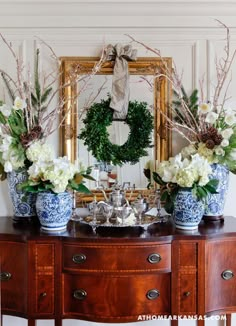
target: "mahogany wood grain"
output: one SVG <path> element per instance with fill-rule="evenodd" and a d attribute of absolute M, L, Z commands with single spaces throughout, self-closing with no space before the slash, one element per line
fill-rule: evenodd
<path fill-rule="evenodd" d="M 85 271 L 91 269 L 111 271 L 130 271 L 141 270 L 145 271 L 149 270 L 156 271 L 170 271 L 171 267 L 171 244 L 158 244 L 154 242 L 148 244 L 136 242 L 136 243 L 127 245 L 124 243 L 117 243 L 116 246 L 107 244 L 89 244 L 85 245 L 76 243 L 63 245 L 64 270 L 73 271 Z M 156 254 L 160 256 L 160 261 L 156 263 L 148 261 L 151 254 Z M 73 261 L 73 257 L 77 255 L 82 255 L 85 257 L 83 262 L 77 263 Z"/>
<path fill-rule="evenodd" d="M 22 314 L 27 314 L 27 247 L 26 243 L 22 242 L 16 242 L 10 241 L 0 241 L 0 249 L 1 271 L 2 278 L 1 285 L 1 309 L 9 314 L 13 314 L 19 312 Z"/>
<path fill-rule="evenodd" d="M 229 309 L 236 310 L 236 263 L 235 259 L 236 255 L 236 236 L 235 238 L 225 239 L 220 240 L 222 241 L 212 240 L 208 241 L 206 247 L 207 260 L 206 269 L 206 283 L 208 287 L 208 291 L 206 293 L 206 307 L 207 311 L 221 310 L 225 310 Z M 233 272 L 229 279 L 224 280 L 222 272 L 227 271 Z"/>
<path fill-rule="evenodd" d="M 124 322 L 130 320 L 138 320 L 138 315 L 170 315 L 171 311 L 170 302 L 170 273 L 163 273 L 159 275 L 152 273 L 144 276 L 143 274 L 135 276 L 128 274 L 108 276 L 100 273 L 95 275 L 81 275 L 83 274 L 73 275 L 65 274 L 63 282 L 64 286 L 64 290 L 63 294 L 64 300 L 63 312 L 65 317 L 71 315 L 90 320 L 95 319 L 101 321 L 113 321 L 118 320 Z M 76 290 L 81 290 L 85 291 L 86 295 L 83 299 L 75 299 L 74 294 Z M 157 290 L 160 294 L 154 299 L 148 300 L 148 292 L 151 290 Z"/>
<path fill-rule="evenodd" d="M 145 231 L 141 227 L 129 228 L 97 228 L 96 233 L 89 225 L 69 222 L 67 231 L 62 234 L 44 234 L 37 225 L 22 226 L 13 224 L 11 218 L 3 217 L 0 221 L 0 253 L 2 269 L 10 272 L 14 277 L 8 281 L 1 281 L 2 313 L 28 318 L 28 326 L 35 326 L 35 319 L 55 319 L 55 326 L 62 326 L 62 318 L 76 318 L 98 322 L 126 322 L 137 321 L 138 315 L 169 315 L 196 314 L 201 315 L 223 313 L 227 314 L 226 326 L 231 326 L 230 312 L 236 312 L 236 276 L 227 280 L 222 279 L 222 272 L 226 270 L 236 273 L 235 257 L 236 253 L 236 218 L 226 216 L 224 222 L 208 223 L 201 222 L 198 230 L 188 233 L 176 229 L 172 220 L 162 224 L 154 224 Z M 81 253 L 86 256 L 85 262 L 77 264 L 73 260 L 73 256 Z M 86 294 L 84 301 L 74 297 L 75 290 L 85 290 Z M 161 260 L 157 263 L 152 263 L 147 259 L 151 254 L 160 254 Z M 158 290 L 160 295 L 150 301 L 147 296 L 149 290 Z M 178 320 L 171 320 L 171 326 L 178 326 Z M 204 320 L 198 320 L 198 326 L 204 326 Z"/>
<path fill-rule="evenodd" d="M 28 326 L 36 326 L 36 320 L 34 319 L 28 319 L 28 324 L 27 322 Z"/>
<path fill-rule="evenodd" d="M 178 320 L 171 320 L 171 326 L 178 326 Z"/>
<path fill-rule="evenodd" d="M 226 326 L 231 326 L 231 314 L 226 314 Z"/>

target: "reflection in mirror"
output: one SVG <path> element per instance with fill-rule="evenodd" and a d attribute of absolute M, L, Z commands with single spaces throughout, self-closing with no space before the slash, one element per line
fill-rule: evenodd
<path fill-rule="evenodd" d="M 125 164 L 121 167 L 112 165 L 97 161 L 87 149 L 82 140 L 77 138 L 83 126 L 83 120 L 86 114 L 86 110 L 81 110 L 90 97 L 94 97 L 97 94 L 95 102 L 99 102 L 103 99 L 107 99 L 107 95 L 111 92 L 113 66 L 113 62 L 106 62 L 99 73 L 91 78 L 90 86 L 82 92 L 75 103 L 68 103 L 64 110 L 69 113 L 66 117 L 61 128 L 60 137 L 60 142 L 62 155 L 67 155 L 71 161 L 80 160 L 86 165 L 97 165 L 99 170 L 94 171 L 95 177 L 99 174 L 99 183 L 106 187 L 111 186 L 116 175 L 119 184 L 139 188 L 146 188 L 147 184 L 147 180 L 143 173 L 143 169 L 147 161 L 152 160 L 160 160 L 167 159 L 171 151 L 171 136 L 169 131 L 166 126 L 165 119 L 161 111 L 168 115 L 168 110 L 171 93 L 170 83 L 166 79 L 154 77 L 167 68 L 171 70 L 171 59 L 165 57 L 163 61 L 157 58 L 140 58 L 135 62 L 129 62 L 130 82 L 130 100 L 135 100 L 148 103 L 148 107 L 153 116 L 154 121 L 153 142 L 153 147 L 148 149 L 148 156 L 142 157 L 137 164 L 133 165 L 129 164 Z M 78 74 L 82 75 L 90 73 L 91 70 L 98 58 L 68 58 L 62 58 L 62 76 L 61 83 L 64 84 L 71 79 L 70 73 L 71 68 L 77 66 Z M 114 143 L 121 145 L 128 139 L 129 127 L 122 122 L 113 122 L 109 129 L 110 140 Z M 65 98 L 73 97 L 83 85 L 77 85 L 77 89 L 69 87 L 60 95 Z M 105 172 L 111 171 L 114 178 L 107 179 Z M 95 182 L 89 184 L 89 188 L 95 188 Z"/>

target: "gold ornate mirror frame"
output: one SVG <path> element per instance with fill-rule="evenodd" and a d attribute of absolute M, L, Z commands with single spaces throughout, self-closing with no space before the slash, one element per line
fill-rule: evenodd
<path fill-rule="evenodd" d="M 67 84 L 71 84 L 67 87 L 61 87 L 61 97 L 65 102 L 64 110 L 60 118 L 61 125 L 60 130 L 60 154 L 64 156 L 65 155 L 73 162 L 77 159 L 78 151 L 77 137 L 79 133 L 78 126 L 78 103 L 76 97 L 78 85 L 71 83 L 72 78 L 76 78 L 80 74 L 90 74 L 96 62 L 98 62 L 100 58 L 88 57 L 61 57 L 61 78 L 60 82 L 61 86 Z M 172 95 L 170 82 L 165 77 L 154 77 L 153 92 L 154 128 L 154 159 L 159 161 L 167 159 L 171 154 L 171 133 L 166 124 L 165 115 L 171 116 L 169 110 Z M 129 62 L 129 71 L 131 75 L 150 76 L 155 76 L 159 74 L 165 73 L 165 69 L 172 69 L 172 58 L 164 58 L 140 57 L 134 62 Z M 105 75 L 113 75 L 113 70 L 114 62 L 105 62 L 100 70 L 98 74 Z"/>

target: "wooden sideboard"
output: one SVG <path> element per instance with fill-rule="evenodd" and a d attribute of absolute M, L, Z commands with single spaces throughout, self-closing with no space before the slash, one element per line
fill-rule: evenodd
<path fill-rule="evenodd" d="M 18 226 L 13 224 L 11 217 L 1 217 L 0 222 L 1 293 L 1 313 L 28 319 L 28 326 L 34 326 L 37 319 L 55 319 L 55 326 L 61 326 L 63 319 L 71 318 L 99 322 L 131 322 L 147 320 L 159 316 L 166 316 L 172 318 L 176 316 L 202 316 L 214 314 L 227 314 L 227 326 L 231 325 L 230 313 L 236 312 L 236 234 L 236 219 L 232 217 L 225 217 L 225 221 L 207 224 L 202 222 L 197 231 L 188 232 L 175 229 L 172 220 L 164 224 L 152 224 L 146 232 L 141 227 L 129 228 L 116 228 L 100 227 L 94 232 L 90 226 L 69 221 L 68 230 L 62 234 L 45 234 L 36 226 Z M 198 326 L 204 326 L 204 318 L 198 320 Z M 178 320 L 172 320 L 172 326 L 178 325 Z"/>

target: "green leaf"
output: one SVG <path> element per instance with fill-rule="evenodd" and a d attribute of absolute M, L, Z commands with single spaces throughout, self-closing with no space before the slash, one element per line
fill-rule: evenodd
<path fill-rule="evenodd" d="M 4 172 L 4 167 L 0 162 L 0 180 L 3 181 L 6 179 L 7 175 L 5 171 Z"/>
<path fill-rule="evenodd" d="M 81 174 L 83 177 L 87 179 L 92 181 L 96 181 L 92 176 L 85 174 Z"/>
<path fill-rule="evenodd" d="M 153 177 L 154 181 L 160 185 L 166 185 L 166 184 L 156 172 L 153 172 Z"/>
<path fill-rule="evenodd" d="M 35 67 L 35 73 L 34 77 L 35 81 L 35 89 L 37 101 L 39 104 L 41 100 L 41 89 L 39 79 L 39 49 L 36 50 Z"/>
<path fill-rule="evenodd" d="M 164 207 L 166 211 L 168 214 L 172 214 L 174 209 L 174 203 L 169 197 L 164 205 Z"/>
<path fill-rule="evenodd" d="M 83 184 L 78 184 L 80 185 L 76 185 L 78 186 L 71 188 L 77 191 L 78 192 L 89 194 L 91 194 L 91 191 Z"/>
<path fill-rule="evenodd" d="M 10 98 L 13 104 L 15 97 L 14 92 L 11 87 L 10 82 L 11 82 L 4 72 L 1 72 L 1 75 L 3 80 L 5 84 Z"/>
<path fill-rule="evenodd" d="M 164 190 L 161 194 L 161 201 L 166 201 L 168 199 L 169 195 L 167 188 L 166 190 Z"/>
<path fill-rule="evenodd" d="M 7 121 L 5 117 L 1 111 L 0 112 L 0 123 L 4 124 L 5 125 Z"/>
<path fill-rule="evenodd" d="M 47 101 L 48 97 L 52 91 L 52 87 L 50 87 L 46 89 L 41 98 L 41 104 L 45 103 Z"/>
<path fill-rule="evenodd" d="M 197 186 L 196 189 L 196 195 L 199 200 L 201 200 L 206 197 L 207 197 L 207 193 L 208 194 L 206 190 L 205 191 L 204 187 L 201 187 Z"/>
<path fill-rule="evenodd" d="M 216 188 L 208 184 L 203 187 L 210 193 L 213 194 L 217 194 L 218 192 L 217 193 Z"/>

